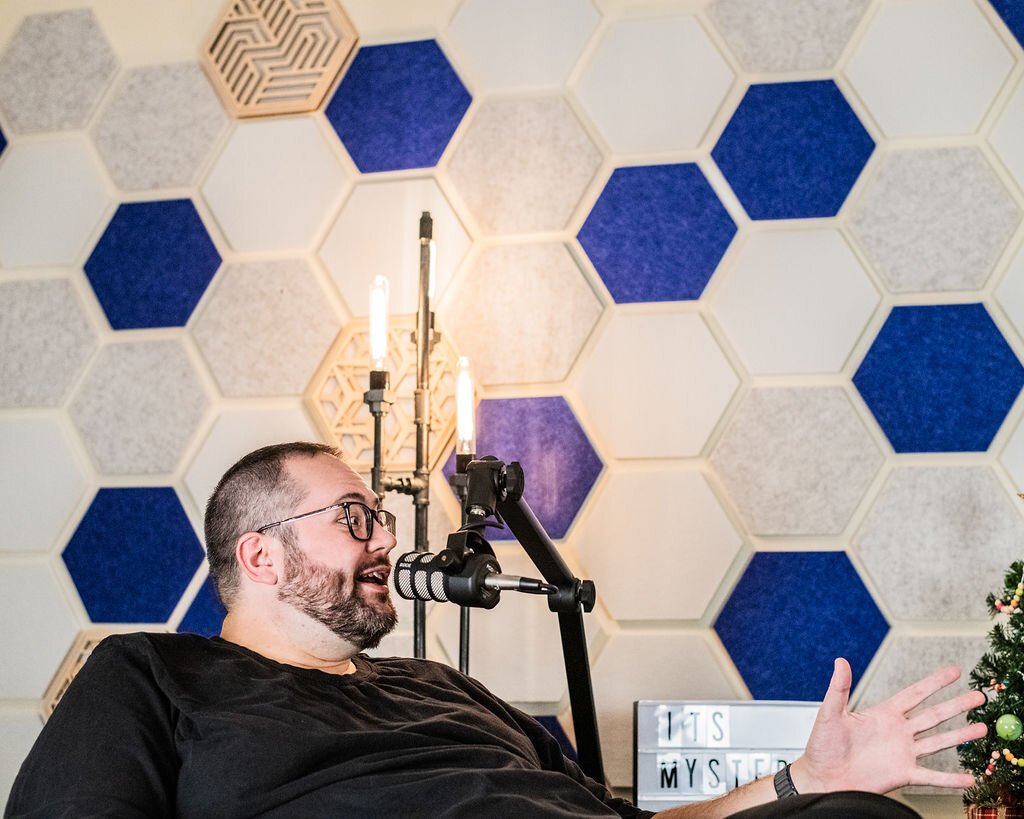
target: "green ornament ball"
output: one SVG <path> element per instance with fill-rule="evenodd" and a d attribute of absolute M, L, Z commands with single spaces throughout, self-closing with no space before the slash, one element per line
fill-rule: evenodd
<path fill-rule="evenodd" d="M 997 719 L 996 724 L 996 732 L 1000 738 L 1011 741 L 1019 738 L 1024 732 L 1024 725 L 1017 716 L 1010 714 L 1004 714 Z"/>

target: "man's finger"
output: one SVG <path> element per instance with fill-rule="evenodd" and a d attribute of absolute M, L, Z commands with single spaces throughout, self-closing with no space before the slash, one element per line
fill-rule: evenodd
<path fill-rule="evenodd" d="M 960 675 L 960 669 L 954 666 L 949 666 L 938 670 L 918 681 L 897 692 L 883 703 L 884 707 L 893 709 L 902 714 L 909 712 L 930 696 L 958 679 Z"/>
<path fill-rule="evenodd" d="M 829 685 L 818 712 L 818 720 L 826 720 L 840 717 L 846 712 L 852 683 L 852 672 L 848 662 L 842 658 L 836 658 L 834 662 L 834 669 Z"/>
<path fill-rule="evenodd" d="M 979 691 L 968 691 L 948 700 L 926 708 L 907 721 L 915 734 L 929 729 L 943 722 L 985 702 L 985 696 Z"/>
<path fill-rule="evenodd" d="M 935 734 L 917 740 L 915 744 L 915 752 L 918 757 L 923 756 L 973 740 L 978 739 L 986 734 L 988 728 L 983 724 L 973 724 L 953 730 Z"/>
<path fill-rule="evenodd" d="M 941 772 L 926 768 L 918 767 L 911 773 L 909 785 L 927 785 L 948 788 L 961 789 L 971 787 L 976 784 L 974 777 L 968 774 Z"/>

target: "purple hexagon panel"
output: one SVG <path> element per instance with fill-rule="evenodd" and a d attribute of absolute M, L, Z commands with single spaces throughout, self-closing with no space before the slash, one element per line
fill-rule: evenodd
<path fill-rule="evenodd" d="M 163 623 L 168 619 L 203 558 L 204 552 L 173 489 L 168 487 L 100 489 L 63 553 L 63 559 L 91 620 L 97 622 Z"/>
<path fill-rule="evenodd" d="M 736 232 L 736 226 L 698 167 L 694 163 L 620 168 L 615 170 L 580 230 L 577 237 L 616 303 L 692 300 L 699 298 Z"/>
<path fill-rule="evenodd" d="M 578 422 L 572 409 L 562 396 L 532 398 L 490 399 L 481 402 L 477 408 L 477 456 L 493 455 L 507 463 L 518 461 L 523 467 L 525 478 L 524 498 L 551 538 L 564 537 L 603 468 L 603 464 Z M 455 468 L 454 453 L 444 467 L 444 474 L 450 478 Z M 512 537 L 489 529 L 487 536 L 496 541 Z"/>
<path fill-rule="evenodd" d="M 874 149 L 875 144 L 833 81 L 825 80 L 751 85 L 712 152 L 715 161 L 752 219 L 774 219 L 828 217 L 836 215 Z"/>
<path fill-rule="evenodd" d="M 325 111 L 326 116 L 359 169 L 365 173 L 435 166 L 471 102 L 470 95 L 434 39 L 415 42 L 365 47 L 360 49 Z"/>
<path fill-rule="evenodd" d="M 121 204 L 85 265 L 85 271 L 113 329 L 184 326 L 219 266 L 221 259 L 190 199 Z"/>
<path fill-rule="evenodd" d="M 220 633 L 226 611 L 217 594 L 212 580 L 207 577 L 176 630 L 180 633 L 192 633 L 207 637 L 211 637 Z"/>
<path fill-rule="evenodd" d="M 755 699 L 816 701 L 822 698 L 829 684 L 835 657 L 844 657 L 851 665 L 855 687 L 890 627 L 844 552 L 764 552 L 755 554 L 713 626 Z"/>
<path fill-rule="evenodd" d="M 1024 384 L 1024 369 L 982 304 L 962 304 L 894 307 L 852 380 L 897 452 L 981 452 L 987 449 Z"/>

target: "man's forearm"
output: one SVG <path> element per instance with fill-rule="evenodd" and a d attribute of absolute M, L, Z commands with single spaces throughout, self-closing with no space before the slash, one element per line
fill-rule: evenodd
<path fill-rule="evenodd" d="M 777 798 L 772 779 L 767 776 L 731 791 L 723 796 L 713 799 L 680 806 L 656 813 L 659 819 L 716 819 L 729 816 L 739 811 L 769 802 Z"/>

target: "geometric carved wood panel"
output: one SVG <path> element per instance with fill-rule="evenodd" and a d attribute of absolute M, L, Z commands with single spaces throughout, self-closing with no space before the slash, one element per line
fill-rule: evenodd
<path fill-rule="evenodd" d="M 229 0 L 225 9 L 214 25 L 203 52 L 203 64 L 229 112 L 238 117 L 308 112 L 317 109 L 355 47 L 358 37 L 354 27 L 335 0 Z"/>

